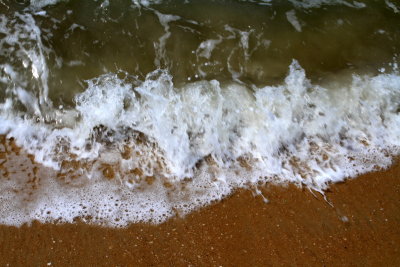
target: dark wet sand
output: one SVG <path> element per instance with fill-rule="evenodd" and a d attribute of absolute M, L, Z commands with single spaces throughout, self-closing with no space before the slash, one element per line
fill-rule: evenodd
<path fill-rule="evenodd" d="M 223 201 L 202 209 L 183 218 L 176 218 L 158 226 L 135 224 L 126 229 L 115 229 L 95 227 L 81 223 L 60 225 L 34 223 L 30 226 L 25 225 L 20 228 L 5 226 L 0 226 L 0 266 L 171 266 L 356 266 L 400 266 L 400 165 L 396 164 L 387 171 L 372 173 L 332 186 L 326 196 L 331 205 L 318 193 L 313 194 L 307 189 L 299 189 L 291 185 L 287 187 L 269 186 L 263 189 L 264 195 L 271 201 L 266 205 L 260 196 L 254 197 L 250 191 L 242 190 Z"/>

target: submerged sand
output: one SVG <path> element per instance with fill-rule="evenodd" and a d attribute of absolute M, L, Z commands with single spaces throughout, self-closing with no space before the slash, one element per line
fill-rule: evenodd
<path fill-rule="evenodd" d="M 389 170 L 367 174 L 330 187 L 325 200 L 322 195 L 290 185 L 286 187 L 269 185 L 261 189 L 269 202 L 247 190 L 240 190 L 225 200 L 192 213 L 183 218 L 174 218 L 161 225 L 134 224 L 125 229 L 105 228 L 89 225 L 79 222 L 72 224 L 44 224 L 36 223 L 20 227 L 0 226 L 0 266 L 199 266 L 278 266 L 282 265 L 349 266 L 400 266 L 400 164 L 395 164 Z"/>

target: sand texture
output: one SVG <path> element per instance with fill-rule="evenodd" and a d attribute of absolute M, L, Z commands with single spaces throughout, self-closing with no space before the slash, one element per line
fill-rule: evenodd
<path fill-rule="evenodd" d="M 367 174 L 340 184 L 332 185 L 326 196 L 326 200 L 318 193 L 313 193 L 306 189 L 301 190 L 292 185 L 286 187 L 270 185 L 262 189 L 263 194 L 270 201 L 266 204 L 261 196 L 255 196 L 251 191 L 241 190 L 219 203 L 206 207 L 183 218 L 174 218 L 161 225 L 134 224 L 125 229 L 102 228 L 81 223 L 60 225 L 35 223 L 20 227 L 0 226 L 0 266 L 284 266 L 400 266 L 400 165 L 396 164 L 389 170 Z"/>

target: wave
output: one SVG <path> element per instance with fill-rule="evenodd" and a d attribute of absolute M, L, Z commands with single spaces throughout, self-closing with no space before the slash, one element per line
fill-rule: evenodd
<path fill-rule="evenodd" d="M 61 177 L 79 176 L 88 183 L 78 189 L 59 184 L 45 195 L 48 200 L 42 202 L 41 210 L 52 210 L 52 215 L 33 213 L 20 217 L 18 223 L 34 219 L 53 220 L 61 217 L 67 221 L 76 216 L 83 216 L 90 210 L 106 224 L 125 225 L 130 222 L 145 221 L 161 222 L 179 211 L 183 214 L 226 196 L 238 188 L 253 187 L 269 182 L 280 183 L 290 182 L 322 192 L 333 182 L 389 166 L 393 156 L 399 154 L 400 136 L 400 77 L 397 73 L 372 76 L 352 76 L 352 82 L 334 83 L 324 86 L 312 84 L 295 59 L 283 84 L 256 88 L 233 82 L 222 84 L 216 80 L 188 83 L 180 87 L 174 85 L 172 76 L 166 70 L 157 70 L 148 74 L 143 81 L 125 72 L 105 74 L 87 81 L 87 89 L 75 97 L 76 108 L 70 110 L 60 109 L 52 113 L 53 123 L 38 121 L 35 117 L 29 118 L 3 106 L 0 117 L 0 133 L 15 138 L 17 144 L 35 156 L 35 161 L 55 169 Z M 101 211 L 105 194 L 124 203 L 111 212 Z M 80 203 L 87 208 L 84 214 L 67 207 L 72 203 Z M 121 208 L 136 211 L 121 215 Z M 1 220 L 10 224 L 8 216 Z M 138 189 L 147 184 L 146 190 Z"/>

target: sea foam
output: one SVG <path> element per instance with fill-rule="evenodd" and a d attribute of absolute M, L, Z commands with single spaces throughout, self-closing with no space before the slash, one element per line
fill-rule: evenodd
<path fill-rule="evenodd" d="M 48 178 L 36 192 L 29 209 L 19 209 L 22 196 L 9 189 L 18 187 L 18 181 L 2 180 L 1 223 L 17 225 L 33 220 L 48 221 L 58 220 L 70 222 L 77 216 L 91 218 L 91 222 L 114 226 L 124 226 L 132 222 L 161 222 L 176 214 L 184 214 L 228 195 L 238 188 L 251 188 L 268 182 L 279 183 L 291 182 L 322 192 L 333 182 L 389 166 L 393 156 L 399 154 L 400 136 L 400 76 L 396 73 L 373 76 L 353 76 L 352 81 L 321 86 L 312 84 L 295 59 L 290 66 L 287 77 L 281 85 L 256 88 L 233 82 L 223 84 L 216 80 L 189 83 L 178 87 L 174 85 L 172 76 L 166 70 L 157 70 L 148 74 L 144 81 L 123 72 L 106 74 L 87 81 L 87 89 L 75 97 L 76 108 L 54 112 L 56 123 L 41 122 L 18 113 L 5 103 L 1 106 L 0 133 L 15 138 L 17 144 L 35 156 L 35 161 L 54 170 L 41 175 Z M 79 185 L 72 186 L 55 178 L 56 174 L 64 179 L 78 177 Z"/>

